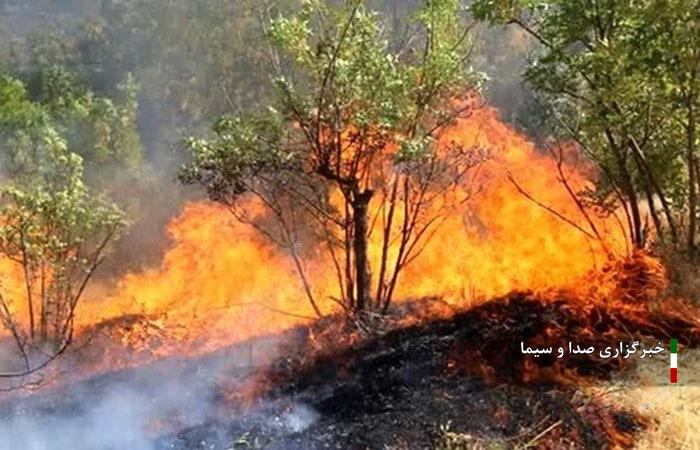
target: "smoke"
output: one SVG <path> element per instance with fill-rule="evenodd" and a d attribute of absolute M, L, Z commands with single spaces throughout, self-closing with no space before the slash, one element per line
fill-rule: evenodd
<path fill-rule="evenodd" d="M 147 398 L 141 393 L 132 391 L 127 388 L 115 388 L 93 406 L 75 415 L 37 416 L 19 413 L 8 421 L 0 423 L 0 435 L 7 436 L 8 440 L 0 443 L 0 450 L 13 450 L 21 448 L 29 450 L 70 449 L 80 450 L 130 448 L 136 450 L 154 450 L 153 445 L 143 425 L 156 418 L 156 405 L 161 398 L 153 398 L 152 395 L 158 396 L 164 393 L 150 393 Z M 176 397 L 171 396 L 165 400 L 176 401 Z"/>
<path fill-rule="evenodd" d="M 282 427 L 286 428 L 293 432 L 302 432 L 318 420 L 320 416 L 314 409 L 306 405 L 298 403 L 294 403 L 290 411 L 283 413 L 280 417 L 276 419 Z"/>
<path fill-rule="evenodd" d="M 0 450 L 122 450 L 158 450 L 164 448 L 189 448 L 189 441 L 177 446 L 179 432 L 201 426 L 206 429 L 207 448 L 228 448 L 232 438 L 224 425 L 232 420 L 231 414 L 234 407 L 223 402 L 220 395 L 221 381 L 237 377 L 250 380 L 249 375 L 260 368 L 244 367 L 248 363 L 238 349 L 234 348 L 205 358 L 164 360 L 147 367 L 111 373 L 29 397 L 16 400 L 11 408 L 0 407 L 0 444 Z M 296 433 L 305 430 L 319 419 L 319 415 L 310 406 L 283 399 L 284 409 L 264 403 L 245 411 L 244 417 L 236 416 L 236 421 L 268 429 L 280 434 Z M 257 355 L 257 361 L 270 360 L 275 352 L 265 351 L 266 355 Z"/>
<path fill-rule="evenodd" d="M 213 408 L 210 395 L 212 376 L 216 375 L 216 367 L 203 368 L 199 375 L 188 379 L 182 378 L 178 372 L 168 374 L 167 367 L 156 372 L 131 374 L 127 379 L 108 384 L 103 388 L 97 389 L 82 384 L 71 387 L 59 398 L 52 399 L 48 411 L 45 404 L 27 406 L 23 403 L 15 409 L 9 418 L 0 422 L 0 436 L 6 436 L 7 440 L 0 441 L 0 450 L 14 450 L 19 449 L 36 450 L 63 449 L 86 450 L 116 449 L 153 450 L 155 437 L 161 425 L 175 418 L 179 427 L 193 426 L 204 422 Z"/>

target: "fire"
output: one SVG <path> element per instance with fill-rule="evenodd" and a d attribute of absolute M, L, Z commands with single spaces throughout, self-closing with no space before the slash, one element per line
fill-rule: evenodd
<path fill-rule="evenodd" d="M 466 145 L 487 148 L 493 156 L 481 170 L 476 183 L 477 192 L 461 211 L 454 215 L 441 227 L 416 264 L 410 267 L 402 285 L 402 296 L 441 295 L 456 304 L 497 296 L 515 290 L 571 289 L 586 275 L 607 262 L 605 251 L 583 233 L 541 206 L 545 205 L 584 228 L 585 220 L 560 180 L 555 161 L 548 155 L 538 151 L 531 142 L 498 120 L 496 110 L 483 108 L 448 131 L 446 138 Z M 596 221 L 604 240 L 615 255 L 626 254 L 624 236 L 614 217 L 598 217 Z M 580 172 L 571 167 L 566 167 L 567 182 L 577 189 L 583 189 L 590 181 Z M 527 198 L 508 179 L 509 172 L 519 186 L 541 205 Z"/>
<path fill-rule="evenodd" d="M 500 122 L 496 110 L 483 108 L 460 120 L 444 134 L 444 143 L 455 141 L 466 147 L 487 149 L 492 156 L 470 181 L 471 198 L 448 216 L 416 260 L 402 273 L 396 295 L 397 299 L 438 296 L 455 305 L 465 306 L 516 290 L 573 289 L 592 271 L 601 268 L 609 257 L 591 238 L 541 206 L 546 205 L 585 229 L 587 223 L 560 181 L 555 161 L 510 127 Z M 127 276 L 119 282 L 116 291 L 102 298 L 86 298 L 77 312 L 77 331 L 91 330 L 98 324 L 116 321 L 124 317 L 139 317 L 146 321 L 120 332 L 121 344 L 143 351 L 142 342 L 153 335 L 159 343 L 145 350 L 153 357 L 203 353 L 259 335 L 278 332 L 313 318 L 314 313 L 306 298 L 290 257 L 269 242 L 250 226 L 237 222 L 225 207 L 207 201 L 188 204 L 167 229 L 173 242 L 160 267 Z M 334 269 L 320 257 L 308 261 L 307 272 L 322 311 L 329 314 L 339 308 L 332 298 L 337 296 Z M 596 223 L 611 253 L 618 256 L 625 253 L 625 238 L 617 222 L 610 217 L 597 217 Z M 589 182 L 585 174 L 568 165 L 564 168 L 571 186 L 580 190 Z M 533 198 L 529 199 L 508 179 L 508 173 Z M 379 240 L 370 247 L 370 257 L 380 255 Z M 263 212 L 256 204 L 249 207 Z"/>
<path fill-rule="evenodd" d="M 237 222 L 226 208 L 206 202 L 187 205 L 181 215 L 172 222 L 168 230 L 174 244 L 165 257 L 161 267 L 144 273 L 128 275 L 120 284 L 117 294 L 98 302 L 86 302 L 80 314 L 81 324 L 86 327 L 97 322 L 131 314 L 137 314 L 157 320 L 158 327 L 166 332 L 167 336 L 179 344 L 189 343 L 203 351 L 215 348 L 222 344 L 240 340 L 264 333 L 274 333 L 313 316 L 313 311 L 307 303 L 300 301 L 300 285 L 290 261 L 248 226 Z"/>
<path fill-rule="evenodd" d="M 20 266 L 7 258 L 0 257 L 0 293 L 10 315 L 24 319 L 28 317 L 28 312 L 24 300 L 26 297 L 26 288 L 24 282 L 24 275 Z M 10 335 L 10 331 L 1 320 L 0 323 L 0 339 Z"/>

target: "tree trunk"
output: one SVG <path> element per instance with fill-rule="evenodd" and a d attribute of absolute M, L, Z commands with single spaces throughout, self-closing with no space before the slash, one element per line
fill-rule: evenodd
<path fill-rule="evenodd" d="M 354 266 L 356 291 L 355 302 L 355 306 L 357 310 L 363 310 L 369 304 L 370 286 L 370 280 L 368 256 L 368 208 L 369 202 L 372 196 L 372 191 L 365 191 L 355 195 L 352 202 L 353 222 L 354 228 L 353 241 Z"/>
<path fill-rule="evenodd" d="M 639 172 L 644 175 L 644 183 L 648 185 L 647 189 L 652 189 L 658 196 L 667 220 L 668 229 L 670 233 L 672 242 L 674 246 L 678 244 L 678 233 L 671 207 L 663 190 L 656 178 L 653 171 L 645 157 L 642 150 L 634 138 L 629 137 L 629 145 L 638 168 Z"/>
<path fill-rule="evenodd" d="M 696 170 L 695 157 L 695 129 L 694 100 L 692 94 L 688 100 L 688 116 L 687 139 L 687 163 L 689 176 L 688 185 L 688 197 L 689 215 L 687 243 L 689 256 L 693 257 L 695 250 L 695 237 L 697 225 L 696 223 L 697 205 L 697 180 L 698 174 Z"/>
<path fill-rule="evenodd" d="M 630 235 L 633 245 L 637 248 L 643 248 L 642 229 L 642 224 L 637 195 L 622 151 L 616 143 L 611 130 L 606 130 L 605 133 L 616 160 L 618 174 L 620 178 L 621 188 L 628 201 L 630 208 L 631 224 Z"/>
<path fill-rule="evenodd" d="M 657 212 L 654 202 L 653 194 L 646 184 L 645 185 L 644 192 L 646 196 L 650 214 L 652 218 L 657 235 L 659 238 L 663 238 L 664 234 L 663 224 L 662 226 L 661 220 Z M 643 241 L 647 241 L 648 237 L 645 232 Z"/>
<path fill-rule="evenodd" d="M 643 248 L 644 244 L 644 240 L 642 234 L 642 223 L 637 196 L 633 186 L 629 180 L 625 180 L 624 185 L 625 192 L 628 198 L 628 201 L 630 205 L 633 229 L 631 230 L 633 239 L 633 244 L 638 248 Z"/>

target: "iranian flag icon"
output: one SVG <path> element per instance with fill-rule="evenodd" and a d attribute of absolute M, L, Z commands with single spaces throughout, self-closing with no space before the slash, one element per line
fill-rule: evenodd
<path fill-rule="evenodd" d="M 670 358 L 671 356 L 670 363 L 670 384 L 677 384 L 677 339 L 672 337 L 670 344 L 670 353 L 671 351 Z"/>

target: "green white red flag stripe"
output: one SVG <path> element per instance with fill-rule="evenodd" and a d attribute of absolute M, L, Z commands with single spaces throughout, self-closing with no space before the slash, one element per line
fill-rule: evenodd
<path fill-rule="evenodd" d="M 672 338 L 670 344 L 670 384 L 677 384 L 677 339 Z"/>

